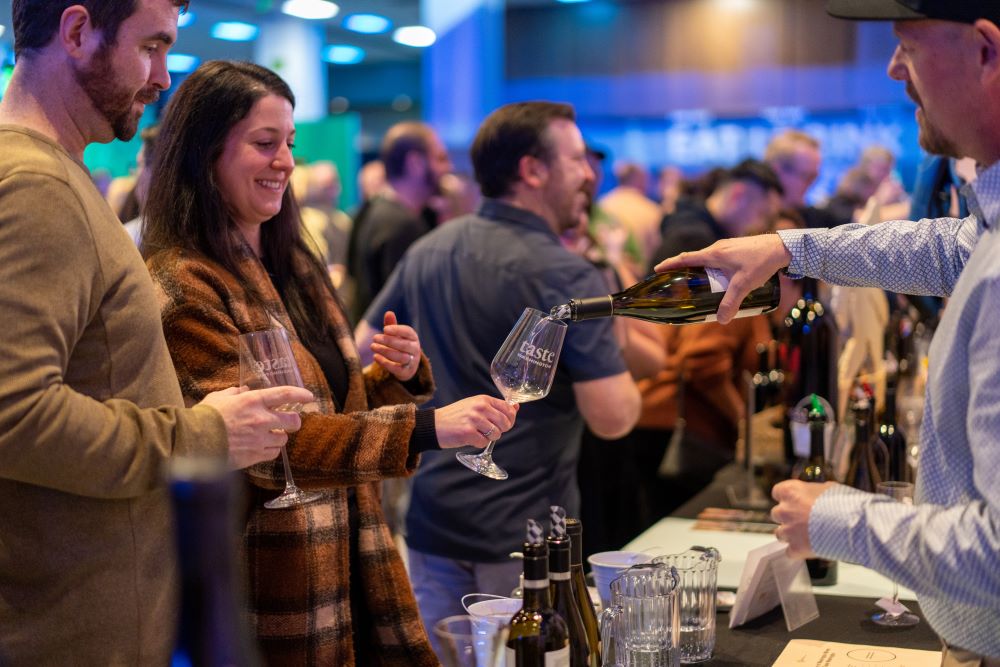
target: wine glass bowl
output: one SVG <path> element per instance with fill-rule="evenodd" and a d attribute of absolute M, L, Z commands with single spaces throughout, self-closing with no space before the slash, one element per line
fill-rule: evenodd
<path fill-rule="evenodd" d="M 511 404 L 527 402 L 544 398 L 550 390 L 555 374 L 567 324 L 533 308 L 526 308 L 495 356 L 490 367 L 491 378 L 506 401 Z M 507 479 L 508 473 L 492 460 L 492 451 L 496 441 L 490 441 L 486 448 L 479 454 L 460 452 L 455 457 L 466 467 L 489 478 L 500 480 Z"/>
<path fill-rule="evenodd" d="M 920 620 L 918 616 L 910 612 L 900 605 L 898 601 L 898 583 L 893 580 L 893 592 L 890 607 L 874 614 L 869 618 L 876 624 L 888 627 L 909 627 L 918 624 Z M 877 484 L 877 493 L 888 496 L 896 501 L 912 505 L 914 492 L 914 485 L 908 482 L 888 481 Z"/>
<path fill-rule="evenodd" d="M 242 334 L 238 338 L 240 366 L 240 385 L 253 390 L 276 386 L 304 386 L 285 330 L 280 327 Z M 294 483 L 286 448 L 282 446 L 281 451 L 285 480 L 285 490 L 281 495 L 263 504 L 269 509 L 278 509 L 291 507 L 315 501 L 321 497 L 320 493 L 300 490 Z M 276 407 L 274 411 L 289 412 L 299 412 L 305 407 L 297 402 Z"/>

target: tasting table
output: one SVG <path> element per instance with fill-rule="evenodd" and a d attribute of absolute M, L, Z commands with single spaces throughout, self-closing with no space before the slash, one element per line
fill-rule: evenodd
<path fill-rule="evenodd" d="M 809 639 L 847 643 L 939 651 L 942 645 L 925 620 L 912 592 L 900 587 L 900 598 L 912 612 L 921 617 L 920 624 L 907 628 L 884 628 L 868 619 L 879 609 L 873 605 L 877 599 L 891 594 L 892 582 L 880 574 L 858 565 L 840 562 L 837 585 L 814 588 L 820 617 L 789 633 L 780 607 L 730 631 L 728 611 L 718 611 L 716 649 L 712 660 L 702 664 L 724 666 L 771 666 L 791 639 Z M 695 529 L 697 514 L 706 507 L 730 507 L 725 488 L 741 479 L 740 471 L 735 465 L 722 469 L 710 486 L 670 516 L 661 520 L 622 548 L 631 551 L 644 551 L 653 555 L 679 553 L 694 545 L 716 547 L 721 556 L 718 573 L 718 587 L 723 590 L 736 590 L 748 551 L 774 541 L 773 535 L 743 532 Z"/>

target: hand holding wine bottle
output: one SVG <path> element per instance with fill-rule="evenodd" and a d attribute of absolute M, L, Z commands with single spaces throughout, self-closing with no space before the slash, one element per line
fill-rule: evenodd
<path fill-rule="evenodd" d="M 746 296 L 757 287 L 764 284 L 777 272 L 789 264 L 792 257 L 777 234 L 764 234 L 745 238 L 721 240 L 700 251 L 688 252 L 666 259 L 654 267 L 657 272 L 693 267 L 712 267 L 721 270 L 729 279 L 729 284 L 718 310 L 717 321 L 725 325 L 735 317 Z"/>

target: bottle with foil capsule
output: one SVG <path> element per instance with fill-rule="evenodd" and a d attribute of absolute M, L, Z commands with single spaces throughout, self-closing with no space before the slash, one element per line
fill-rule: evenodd
<path fill-rule="evenodd" d="M 826 416 L 822 405 L 817 396 L 812 393 L 811 400 L 811 406 L 807 415 L 810 437 L 810 454 L 799 476 L 801 481 L 816 483 L 822 483 L 833 479 L 832 474 L 825 455 L 825 438 Z M 806 561 L 807 566 L 812 584 L 818 586 L 836 585 L 838 566 L 837 561 L 820 558 L 813 558 Z"/>
<path fill-rule="evenodd" d="M 590 667 L 600 667 L 601 659 L 599 625 L 595 609 L 587 587 L 583 564 L 583 555 L 582 524 L 579 519 L 566 518 L 566 527 L 570 540 L 570 554 L 571 580 L 574 596 L 578 602 L 587 636 L 587 641 L 590 652 Z"/>
<path fill-rule="evenodd" d="M 552 605 L 555 610 L 566 622 L 569 637 L 570 667 L 590 667 L 590 649 L 579 603 L 573 593 L 571 577 L 571 541 L 566 528 L 566 510 L 559 506 L 550 506 L 550 532 L 546 539 L 549 552 L 549 588 Z"/>
<path fill-rule="evenodd" d="M 652 275 L 622 291 L 611 295 L 572 299 L 567 303 L 550 309 L 550 318 L 576 321 L 613 316 L 623 316 L 669 324 L 684 324 L 715 321 L 717 311 L 728 285 L 728 279 L 721 271 L 711 268 L 683 268 Z M 763 285 L 751 291 L 741 304 L 735 317 L 747 317 L 770 312 L 776 308 L 780 299 L 780 284 L 776 273 Z"/>
<path fill-rule="evenodd" d="M 530 518 L 527 523 L 527 534 L 523 549 L 524 576 L 523 587 L 523 607 L 512 617 L 506 648 L 506 667 L 570 667 L 570 649 L 568 629 L 565 620 L 552 608 L 549 590 L 548 549 L 544 539 L 542 527 Z"/>

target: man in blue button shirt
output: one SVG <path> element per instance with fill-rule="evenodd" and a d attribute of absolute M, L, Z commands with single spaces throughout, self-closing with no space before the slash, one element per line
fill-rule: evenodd
<path fill-rule="evenodd" d="M 1000 233 L 1000 2 L 992 0 L 832 0 L 827 11 L 844 18 L 892 20 L 899 43 L 887 72 L 902 83 L 916 104 L 921 147 L 934 154 L 973 157 L 978 165 L 978 178 L 964 189 L 971 215 L 963 219 L 945 218 L 890 222 L 868 227 L 855 224 L 828 230 L 799 230 L 741 240 L 720 241 L 706 250 L 669 259 L 658 266 L 659 270 L 688 265 L 716 265 L 733 278 L 719 312 L 719 322 L 729 321 L 748 289 L 784 267 L 791 273 L 818 277 L 836 284 L 880 287 L 903 293 L 950 296 L 931 348 L 915 505 L 910 506 L 833 483 L 822 485 L 790 481 L 775 486 L 777 538 L 788 543 L 791 556 L 819 556 L 861 563 L 916 591 L 928 621 L 947 645 L 944 665 L 1000 665 L 1000 452 Z"/>
<path fill-rule="evenodd" d="M 491 360 L 525 307 L 546 311 L 575 297 L 608 294 L 598 269 L 562 247 L 558 234 L 577 225 L 588 203 L 588 189 L 594 178 L 571 106 L 533 101 L 504 106 L 490 114 L 477 133 L 470 155 L 485 200 L 477 213 L 440 226 L 410 248 L 369 310 L 356 335 L 366 341 L 380 325 L 382 309 L 389 309 L 417 330 L 438 384 L 433 405 L 447 405 L 453 396 L 466 396 L 472 390 L 496 393 L 489 373 Z M 415 476 L 406 524 L 412 582 L 425 625 L 429 628 L 442 617 L 463 612 L 460 597 L 468 592 L 508 595 L 516 585 L 521 563 L 508 557 L 522 545 L 526 518 L 547 521 L 549 505 L 563 505 L 571 516 L 578 515 L 579 497 L 575 472 L 584 423 L 601 438 L 619 438 L 631 430 L 639 415 L 640 395 L 628 372 L 609 320 L 569 324 L 552 390 L 545 399 L 521 405 L 516 428 L 505 434 L 492 456 L 510 475 L 505 482 L 485 478 L 463 467 L 450 452 L 425 453 Z"/>

